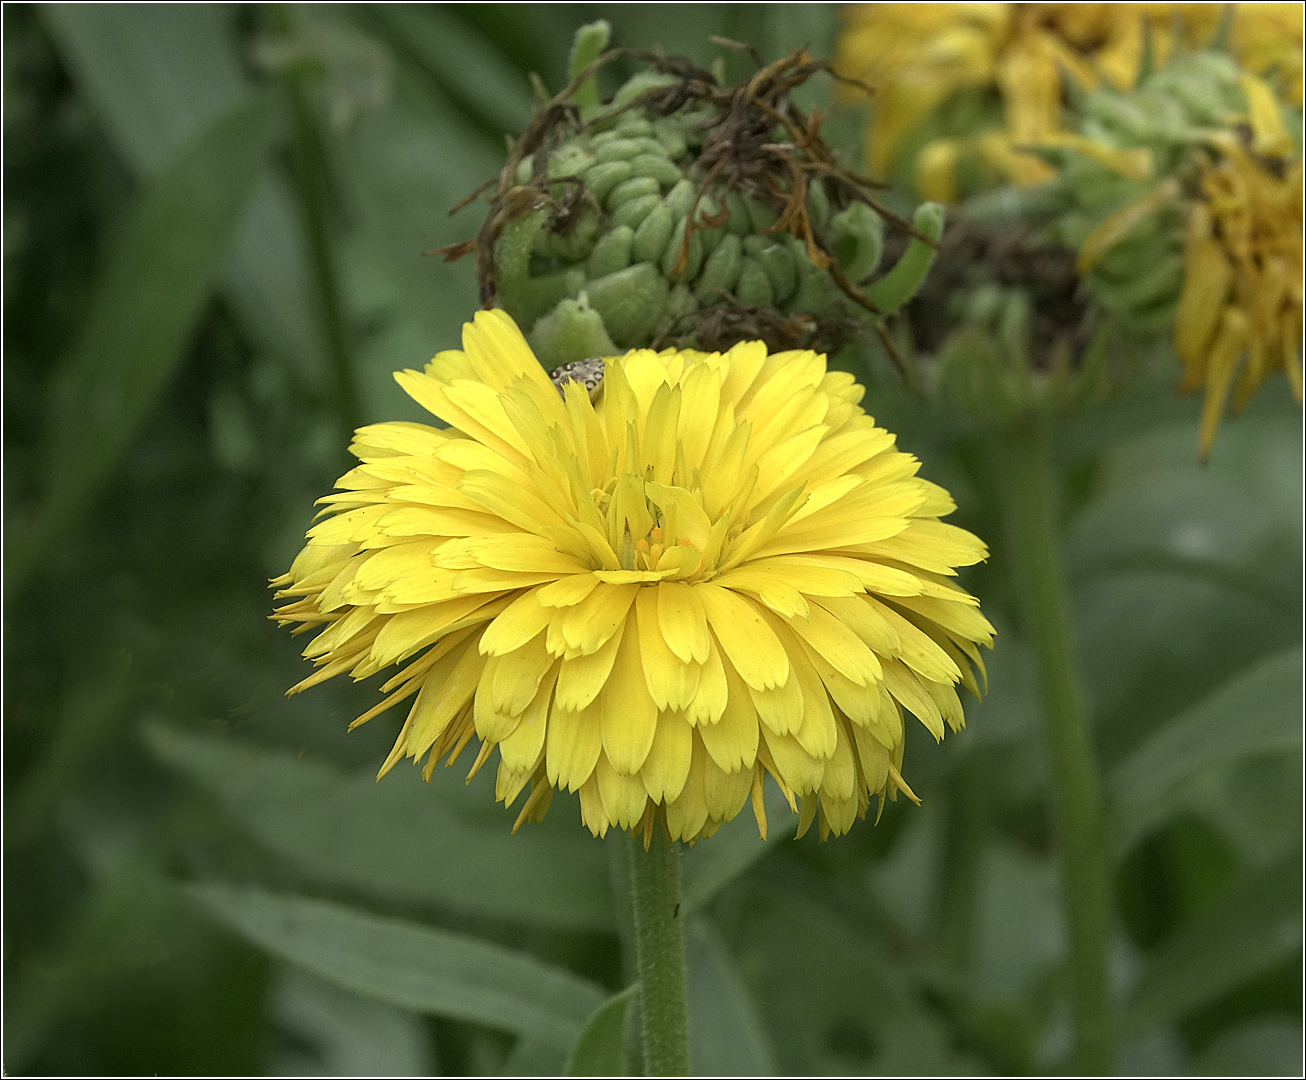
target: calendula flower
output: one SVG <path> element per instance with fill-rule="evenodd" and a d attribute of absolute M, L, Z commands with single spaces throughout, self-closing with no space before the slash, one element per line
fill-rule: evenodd
<path fill-rule="evenodd" d="M 1234 410 L 1241 410 L 1269 373 L 1282 368 L 1299 403 L 1303 399 L 1300 353 L 1302 341 L 1302 164 L 1259 156 L 1237 134 L 1220 138 L 1222 152 L 1219 162 L 1201 164 L 1201 197 L 1189 211 L 1185 255 L 1185 276 L 1175 321 L 1175 349 L 1184 365 L 1181 391 L 1205 390 L 1199 437 L 1199 455 L 1208 458 L 1231 388 Z"/>
<path fill-rule="evenodd" d="M 872 797 L 914 796 L 901 777 L 904 708 L 938 737 L 965 722 L 956 684 L 978 692 L 979 644 L 990 644 L 993 631 L 972 598 L 953 583 L 956 568 L 986 557 L 976 537 L 940 521 L 955 505 L 858 405 L 863 390 L 811 351 L 769 353 L 756 341 L 720 353 L 639 350 L 604 360 L 602 383 L 548 378 L 508 315 L 483 311 L 464 329 L 463 350 L 441 352 L 424 369 L 396 375 L 409 395 L 451 427 L 385 422 L 360 429 L 351 450 L 362 462 L 342 478 L 289 573 L 278 579 L 279 621 L 321 631 L 304 651 L 320 668 L 292 693 L 347 671 L 357 680 L 402 663 L 382 689 L 387 696 L 354 724 L 416 696 L 382 774 L 406 757 L 425 761 L 424 776 L 479 739 L 473 774 L 499 749 L 496 796 L 508 804 L 530 788 L 517 823 L 542 818 L 556 787 L 579 793 L 582 820 L 598 836 L 615 826 L 649 834 L 660 819 L 672 837 L 690 841 L 710 834 L 751 800 L 763 835 L 762 784 L 769 773 L 807 824 L 838 835 L 866 812 Z"/>
<path fill-rule="evenodd" d="M 874 173 L 886 174 L 900 145 L 958 92 L 979 101 L 995 95 L 1000 99 L 1003 123 L 980 122 L 979 129 L 928 141 L 915 162 L 917 188 L 925 198 L 955 201 L 957 164 L 964 157 L 975 157 L 1000 178 L 1026 187 L 1052 178 L 1050 165 L 1024 148 L 1069 146 L 1132 178 L 1147 176 L 1147 163 L 1138 155 L 1121 156 L 1066 129 L 1061 114 L 1068 83 L 1084 93 L 1105 84 L 1120 90 L 1131 90 L 1142 74 L 1149 41 L 1152 64 L 1163 65 L 1176 50 L 1207 45 L 1217 32 L 1225 4 L 977 3 L 849 5 L 836 65 L 841 72 L 868 84 L 874 92 L 873 116 L 867 138 L 868 166 Z M 1301 101 L 1301 28 L 1299 4 L 1239 4 L 1233 16 L 1230 46 L 1250 71 L 1275 71 L 1293 100 Z"/>
<path fill-rule="evenodd" d="M 1182 268 L 1182 284 L 1171 316 L 1175 349 L 1185 368 L 1180 391 L 1205 390 L 1199 437 L 1199 457 L 1207 459 L 1231 391 L 1235 411 L 1242 409 L 1270 372 L 1283 369 L 1295 396 L 1301 401 L 1302 283 L 1302 162 L 1270 85 L 1256 76 L 1231 70 L 1226 81 L 1243 102 L 1240 110 L 1221 109 L 1223 130 L 1214 131 L 1195 125 L 1177 129 L 1176 173 L 1103 219 L 1084 239 L 1077 264 L 1081 273 L 1090 274 L 1110 250 L 1128 245 L 1120 261 L 1136 267 L 1136 280 L 1125 280 L 1117 291 L 1157 296 L 1151 282 L 1175 263 Z M 1179 207 L 1187 217 L 1181 256 L 1172 253 L 1168 242 L 1145 227 L 1154 213 Z M 1193 100 L 1218 104 L 1219 95 L 1209 92 Z"/>

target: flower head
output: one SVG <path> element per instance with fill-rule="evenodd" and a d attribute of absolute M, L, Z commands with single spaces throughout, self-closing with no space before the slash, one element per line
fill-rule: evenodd
<path fill-rule="evenodd" d="M 869 168 L 877 174 L 886 174 L 899 147 L 955 94 L 972 99 L 961 129 L 927 141 L 915 162 L 917 188 L 924 197 L 948 202 L 956 199 L 956 170 L 962 158 L 975 158 L 1001 179 L 1028 186 L 1052 178 L 1052 167 L 1025 148 L 1069 146 L 1083 153 L 1102 155 L 1103 162 L 1129 176 L 1140 169 L 1137 160 L 1113 158 L 1102 148 L 1066 131 L 1061 114 L 1067 89 L 1089 92 L 1103 85 L 1124 91 L 1133 89 L 1148 63 L 1163 67 L 1174 53 L 1208 45 L 1218 33 L 1226 4 L 983 3 L 898 4 L 878 3 L 846 7 L 847 27 L 839 42 L 838 70 L 866 83 L 875 91 L 874 112 L 867 138 Z M 1301 32 L 1300 4 L 1236 4 L 1228 42 L 1241 63 L 1251 72 L 1275 71 L 1289 99 L 1301 103 Z M 1001 111 L 992 117 L 984 106 L 994 96 Z"/>
<path fill-rule="evenodd" d="M 1302 340 L 1302 162 L 1256 153 L 1255 138 L 1231 133 L 1215 137 L 1222 154 L 1217 162 L 1200 161 L 1201 196 L 1190 208 L 1184 255 L 1184 281 L 1175 318 L 1175 349 L 1184 365 L 1182 392 L 1205 387 L 1198 451 L 1204 460 L 1208 457 L 1231 389 L 1235 410 L 1241 410 L 1271 371 L 1284 370 L 1296 400 L 1302 401 L 1302 375 L 1299 356 Z M 1286 137 L 1276 111 L 1273 117 L 1279 133 Z"/>
<path fill-rule="evenodd" d="M 968 532 L 939 522 L 955 505 L 859 406 L 862 389 L 811 351 L 769 353 L 756 341 L 720 353 L 640 350 L 607 360 L 594 400 L 583 381 L 550 382 L 508 315 L 483 311 L 464 329 L 463 346 L 396 378 L 412 397 L 451 427 L 386 422 L 360 429 L 351 449 L 361 463 L 342 478 L 289 573 L 273 582 L 287 599 L 274 618 L 322 630 L 304 651 L 320 668 L 292 692 L 347 671 L 357 680 L 402 663 L 382 689 L 388 696 L 354 724 L 416 696 L 382 774 L 403 758 L 425 759 L 425 775 L 479 738 L 473 773 L 499 748 L 496 796 L 509 804 L 530 786 L 519 820 L 542 818 L 556 787 L 579 792 L 583 822 L 598 836 L 615 827 L 649 832 L 660 818 L 673 838 L 693 840 L 710 834 L 751 800 L 763 832 L 762 783 L 770 774 L 807 825 L 841 834 L 878 799 L 911 792 L 901 777 L 904 707 L 937 737 L 965 722 L 955 684 L 979 691 L 972 668 L 983 671 L 977 644 L 991 644 L 992 631 L 973 598 L 952 583 L 956 567 L 984 559 L 986 547 Z"/>
<path fill-rule="evenodd" d="M 1087 102 L 1086 111 L 1124 122 L 1099 128 L 1120 143 L 1143 142 L 1171 174 L 1101 219 L 1082 240 L 1077 266 L 1097 295 L 1125 323 L 1139 327 L 1157 323 L 1170 331 L 1184 370 L 1181 392 L 1205 389 L 1199 441 L 1200 457 L 1208 458 L 1221 416 L 1232 392 L 1234 410 L 1241 410 L 1269 374 L 1282 368 L 1296 397 L 1301 401 L 1302 160 L 1271 84 L 1213 53 L 1198 53 L 1158 71 L 1131 95 L 1098 95 Z M 1066 168 L 1060 181 L 1068 197 L 1101 188 L 1089 166 Z M 1141 127 L 1130 124 L 1138 107 L 1150 117 L 1170 113 L 1167 124 Z M 1080 200 L 1080 221 L 1090 220 L 1096 211 Z"/>

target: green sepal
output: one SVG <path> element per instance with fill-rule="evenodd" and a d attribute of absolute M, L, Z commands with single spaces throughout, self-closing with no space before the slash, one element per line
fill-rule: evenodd
<path fill-rule="evenodd" d="M 582 292 L 578 299 L 564 299 L 551 311 L 536 322 L 529 335 L 530 344 L 537 357 L 546 369 L 552 369 L 567 363 L 583 359 L 616 355 L 619 351 L 610 338 L 601 315 L 589 305 L 586 292 Z"/>

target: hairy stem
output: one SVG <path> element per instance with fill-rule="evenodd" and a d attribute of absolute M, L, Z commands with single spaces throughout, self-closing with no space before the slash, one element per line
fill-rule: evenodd
<path fill-rule="evenodd" d="M 687 1006 L 679 857 L 679 844 L 668 841 L 656 827 L 648 851 L 630 837 L 622 837 L 630 848 L 631 892 L 642 1014 L 643 1044 L 646 1076 L 689 1075 Z"/>
<path fill-rule="evenodd" d="M 1027 637 L 1034 649 L 1043 708 L 1044 731 L 1051 776 L 1051 804 L 1058 841 L 1065 914 L 1070 946 L 1072 1004 L 1076 1039 L 1075 1071 L 1090 1075 L 1111 1075 L 1114 1063 L 1112 1007 L 1108 988 L 1107 951 L 1110 929 L 1109 881 L 1103 837 L 1103 816 L 1100 771 L 1087 715 L 1073 638 L 1056 511 L 1051 422 L 1047 416 L 1032 414 L 1014 423 L 1001 437 L 1000 465 L 1014 578 L 1022 606 Z"/>

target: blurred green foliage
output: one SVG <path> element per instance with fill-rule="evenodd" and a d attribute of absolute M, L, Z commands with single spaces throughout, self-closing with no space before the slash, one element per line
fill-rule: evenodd
<path fill-rule="evenodd" d="M 489 5 L 289 7 L 4 5 L 5 1070 L 20 1074 L 523 1074 L 632 1067 L 622 990 L 630 977 L 611 891 L 608 847 L 581 830 L 573 797 L 559 796 L 545 824 L 514 836 L 483 775 L 466 788 L 447 772 L 427 786 L 409 771 L 371 782 L 399 721 L 388 715 L 345 737 L 373 689 L 331 683 L 287 702 L 281 693 L 305 674 L 296 643 L 269 624 L 265 580 L 289 564 L 319 497 L 347 467 L 345 433 L 358 421 L 418 417 L 389 376 L 453 344 L 476 303 L 471 268 L 420 256 L 475 231 L 477 211 L 444 212 L 501 165 L 503 140 L 530 116 L 530 71 L 558 88 L 575 27 L 598 16 L 612 20 L 615 42 L 713 59 L 712 33 L 754 43 L 768 60 L 801 43 L 829 56 L 838 24 L 834 5 Z M 1244 417 L 1225 422 L 1210 466 L 1195 465 L 1196 404 L 1173 398 L 1174 360 L 1163 356 L 1154 374 L 1064 430 L 1061 474 L 1078 634 L 1110 796 L 1117 916 L 1113 963 L 1126 1073 L 1293 1073 L 1301 1068 L 1301 419 L 1282 382 L 1269 385 Z M 883 357 L 850 361 L 869 386 L 867 406 L 959 501 L 956 521 L 990 541 L 995 555 L 965 581 L 1000 628 L 986 701 L 968 708 L 969 729 L 939 748 L 914 731 L 906 768 L 923 807 L 899 802 L 837 842 L 759 840 L 742 819 L 686 854 L 693 1062 L 702 1073 L 1043 1073 L 1068 1052 L 1062 933 L 1031 664 L 1010 597 L 990 461 L 975 435 L 948 426 L 897 385 Z M 857 119 L 835 117 L 826 131 L 857 138 Z"/>

